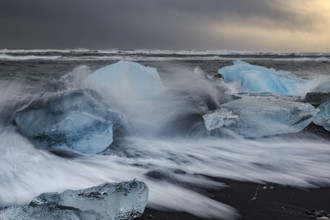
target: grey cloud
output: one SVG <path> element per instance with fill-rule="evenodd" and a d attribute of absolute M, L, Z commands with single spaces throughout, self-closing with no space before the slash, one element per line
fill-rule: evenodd
<path fill-rule="evenodd" d="M 214 38 L 211 30 L 207 30 L 207 26 L 212 23 L 223 22 L 244 25 L 257 25 L 284 28 L 304 29 L 309 21 L 311 28 L 313 22 L 311 18 L 301 17 L 298 13 L 279 6 L 282 0 L 267 1 L 261 0 L 246 0 L 242 1 L 228 0 L 55 0 L 0 0 L 0 48 L 22 47 L 27 48 L 72 48 L 76 47 L 99 48 L 167 48 L 177 49 L 192 48 L 212 48 L 219 47 L 224 40 Z"/>

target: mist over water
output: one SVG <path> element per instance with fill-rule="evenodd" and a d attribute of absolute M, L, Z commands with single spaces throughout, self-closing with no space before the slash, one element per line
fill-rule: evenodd
<path fill-rule="evenodd" d="M 203 123 L 202 115 L 217 108 L 223 103 L 231 99 L 225 92 L 226 88 L 205 79 L 203 75 L 186 66 L 162 66 L 166 73 L 161 75 L 163 86 L 158 95 L 152 94 L 147 98 L 136 98 L 126 86 L 114 94 L 100 94 L 107 103 L 125 116 L 125 129 L 122 135 L 115 136 L 115 142 L 107 151 L 109 155 L 82 156 L 73 158 L 63 158 L 44 150 L 37 149 L 16 131 L 13 122 L 14 113 L 37 97 L 49 95 L 59 91 L 80 88 L 92 88 L 86 79 L 91 71 L 88 67 L 79 67 L 57 81 L 50 79 L 43 83 L 32 83 L 21 78 L 14 77 L 0 80 L 0 155 L 0 206 L 28 203 L 33 197 L 43 192 L 62 191 L 66 189 L 81 189 L 105 182 L 123 181 L 135 179 L 145 181 L 149 188 L 149 207 L 184 211 L 203 217 L 211 217 L 234 218 L 237 214 L 234 208 L 211 199 L 192 189 L 199 188 L 221 188 L 225 185 L 206 176 L 218 177 L 262 183 L 269 182 L 301 187 L 316 187 L 330 184 L 330 152 L 329 141 L 314 137 L 302 139 L 297 137 L 271 137 L 260 139 L 245 139 L 226 129 L 207 131 Z"/>

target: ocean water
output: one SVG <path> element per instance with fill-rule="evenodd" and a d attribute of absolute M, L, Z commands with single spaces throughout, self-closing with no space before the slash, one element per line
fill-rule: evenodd
<path fill-rule="evenodd" d="M 136 179 L 146 182 L 150 189 L 148 206 L 153 208 L 185 211 L 201 217 L 221 218 L 234 218 L 237 214 L 235 208 L 213 200 L 200 193 L 195 189 L 220 188 L 225 187 L 223 183 L 215 181 L 212 177 L 222 177 L 231 179 L 261 183 L 269 182 L 299 187 L 321 187 L 330 185 L 330 139 L 311 134 L 295 134 L 255 139 L 246 139 L 230 132 L 215 133 L 205 132 L 201 115 L 215 109 L 227 98 L 192 75 L 196 66 L 211 74 L 217 73 L 218 69 L 231 64 L 234 60 L 239 59 L 261 66 L 289 71 L 307 80 L 324 81 L 330 78 L 330 54 L 288 53 L 265 53 L 226 51 L 125 51 L 115 50 L 95 51 L 81 50 L 0 50 L 0 206 L 28 203 L 32 198 L 41 193 L 84 188 L 105 182 L 124 181 Z M 120 60 L 134 61 L 143 65 L 157 68 L 164 85 L 174 91 L 156 102 L 145 103 L 127 112 L 139 127 L 129 130 L 115 140 L 115 147 L 110 155 L 83 156 L 72 158 L 60 157 L 48 151 L 37 149 L 25 138 L 16 131 L 13 121 L 14 113 L 41 95 L 72 89 L 78 85 L 61 85 L 61 77 L 71 73 L 77 81 L 99 68 L 114 63 Z"/>

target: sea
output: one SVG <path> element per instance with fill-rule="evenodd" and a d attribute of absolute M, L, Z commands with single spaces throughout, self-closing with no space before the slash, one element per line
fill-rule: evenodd
<path fill-rule="evenodd" d="M 220 189 L 227 186 L 223 183 L 218 181 L 213 177 L 219 177 L 262 184 L 273 183 L 302 188 L 324 187 L 330 185 L 330 139 L 318 136 L 317 132 L 309 135 L 302 134 L 280 135 L 263 138 L 244 138 L 235 134 L 208 135 L 197 129 L 202 125 L 201 116 L 209 106 L 204 99 L 206 94 L 215 92 L 193 81 L 189 75 L 197 67 L 209 74 L 217 74 L 219 68 L 232 65 L 235 60 L 241 60 L 256 65 L 290 72 L 306 80 L 322 79 L 323 81 L 330 80 L 330 53 L 290 53 L 239 51 L 220 50 L 216 51 L 184 50 L 180 51 L 164 50 L 98 50 L 80 49 L 66 50 L 14 49 L 1 49 L 0 55 L 0 207 L 18 204 L 26 204 L 39 194 L 45 192 L 59 192 L 69 189 L 81 189 L 107 182 L 117 182 L 135 179 L 143 181 L 149 186 L 149 198 L 148 207 L 163 210 L 170 210 L 187 212 L 200 217 L 213 218 L 231 218 L 237 214 L 236 208 L 216 201 L 202 193 L 201 189 Z M 172 81 L 181 92 L 174 93 L 163 102 L 145 103 L 152 106 L 132 106 L 136 120 L 147 122 L 149 126 L 139 128 L 139 132 L 132 134 L 123 134 L 117 146 L 119 152 L 110 154 L 82 155 L 75 157 L 62 157 L 46 150 L 36 148 L 30 141 L 17 132 L 14 122 L 15 113 L 35 99 L 43 95 L 52 94 L 74 88 L 58 86 L 67 74 L 76 74 L 78 79 L 100 68 L 124 60 L 155 68 L 166 86 L 171 87 Z M 156 110 L 146 114 L 145 109 Z"/>

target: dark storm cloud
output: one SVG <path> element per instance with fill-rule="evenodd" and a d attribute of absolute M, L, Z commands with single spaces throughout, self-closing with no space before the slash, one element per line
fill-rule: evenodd
<path fill-rule="evenodd" d="M 242 1 L 228 0 L 28 0 L 0 0 L 0 48 L 74 48 L 78 47 L 97 48 L 210 48 L 228 41 L 216 38 L 209 26 L 222 22 L 244 25 L 258 25 L 268 28 L 286 28 L 299 30 L 308 27 L 313 29 L 313 21 L 311 17 L 302 16 L 281 4 L 282 0 L 267 1 L 263 0 L 246 0 Z"/>

